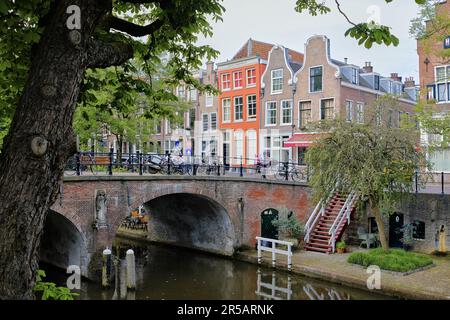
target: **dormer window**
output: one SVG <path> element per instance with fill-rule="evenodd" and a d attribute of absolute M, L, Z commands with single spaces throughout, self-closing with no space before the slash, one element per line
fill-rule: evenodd
<path fill-rule="evenodd" d="M 374 78 L 374 89 L 378 91 L 379 89 L 380 91 L 380 77 L 379 75 L 375 75 Z"/>
<path fill-rule="evenodd" d="M 358 75 L 359 77 L 358 69 L 354 68 L 352 68 L 352 84 L 358 84 Z"/>

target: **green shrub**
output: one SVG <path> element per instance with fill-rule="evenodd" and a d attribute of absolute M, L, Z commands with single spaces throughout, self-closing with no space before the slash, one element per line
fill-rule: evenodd
<path fill-rule="evenodd" d="M 78 293 L 72 293 L 71 290 L 66 287 L 57 287 L 55 283 L 49 282 L 43 282 L 42 280 L 46 275 L 44 270 L 38 270 L 37 273 L 36 282 L 33 291 L 36 292 L 41 293 L 41 300 L 74 300 L 74 297 L 78 296 Z"/>
<path fill-rule="evenodd" d="M 433 263 L 432 259 L 426 256 L 398 249 L 392 249 L 385 251 L 380 248 L 370 250 L 367 252 L 359 252 L 353 253 L 349 256 L 348 261 L 350 263 L 361 265 L 365 267 L 372 265 L 378 265 L 381 269 L 401 272 L 406 272 L 423 267 L 427 266 Z"/>

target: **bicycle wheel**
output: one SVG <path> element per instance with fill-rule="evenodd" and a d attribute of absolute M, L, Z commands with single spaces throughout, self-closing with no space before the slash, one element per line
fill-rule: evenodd
<path fill-rule="evenodd" d="M 301 182 L 305 181 L 303 174 L 300 170 L 294 169 L 291 173 L 292 180 L 296 182 Z"/>
<path fill-rule="evenodd" d="M 286 180 L 286 172 L 283 170 L 278 170 L 274 175 L 275 179 L 281 181 Z"/>

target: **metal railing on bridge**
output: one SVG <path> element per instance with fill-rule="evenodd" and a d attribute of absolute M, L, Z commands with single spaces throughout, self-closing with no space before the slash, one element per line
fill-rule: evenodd
<path fill-rule="evenodd" d="M 134 153 L 124 153 L 120 155 L 112 151 L 107 153 L 91 152 L 80 152 L 70 158 L 66 166 L 66 175 L 113 175 L 128 174 L 132 173 L 138 175 L 178 175 L 201 176 L 231 176 L 255 178 L 270 179 L 283 181 L 308 182 L 307 168 L 292 161 L 280 161 L 272 159 L 248 158 L 239 157 L 199 156 L 191 156 L 174 154 L 142 153 L 138 152 Z"/>

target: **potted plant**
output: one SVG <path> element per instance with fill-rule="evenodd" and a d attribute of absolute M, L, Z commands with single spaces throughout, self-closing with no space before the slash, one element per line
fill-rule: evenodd
<path fill-rule="evenodd" d="M 404 251 L 408 251 L 411 250 L 413 242 L 413 233 L 416 226 L 414 223 L 410 223 L 405 225 L 400 229 L 400 232 L 403 232 L 403 237 L 399 240 L 402 242 Z"/>
<path fill-rule="evenodd" d="M 272 221 L 273 225 L 278 228 L 279 235 L 281 240 L 287 241 L 293 243 L 293 248 L 295 249 L 299 247 L 299 240 L 304 233 L 304 225 L 296 219 L 294 213 L 286 209 L 280 210 L 280 215 L 277 219 Z"/>
<path fill-rule="evenodd" d="M 338 253 L 344 253 L 346 252 L 346 248 L 347 246 L 344 240 L 340 240 L 336 245 L 337 254 Z"/>

